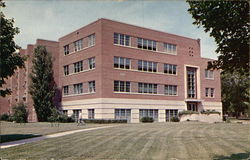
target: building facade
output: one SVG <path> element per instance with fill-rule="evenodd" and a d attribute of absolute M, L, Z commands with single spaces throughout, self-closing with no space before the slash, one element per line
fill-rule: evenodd
<path fill-rule="evenodd" d="M 5 97 L 0 97 L 0 114 L 6 113 L 11 115 L 13 106 L 17 105 L 17 104 L 22 102 L 27 105 L 28 115 L 28 121 L 31 122 L 37 121 L 36 113 L 34 108 L 33 105 L 33 101 L 31 96 L 29 93 L 29 87 L 31 83 L 29 76 L 31 74 L 32 68 L 32 60 L 35 49 L 38 45 L 46 46 L 47 51 L 51 53 L 53 58 L 53 62 L 54 80 L 58 87 L 59 81 L 59 58 L 58 60 L 59 54 L 59 43 L 54 41 L 45 40 L 39 39 L 38 38 L 35 44 L 29 44 L 26 49 L 21 49 L 20 52 L 21 55 L 26 57 L 25 66 L 25 68 L 19 68 L 16 70 L 14 75 L 8 79 L 7 79 L 6 83 L 4 87 L 10 88 L 12 92 L 11 95 L 9 95 Z M 60 101 L 61 96 L 59 91 L 58 91 L 55 96 L 55 100 L 54 101 L 55 105 L 59 106 L 61 99 Z"/>
<path fill-rule="evenodd" d="M 139 122 L 140 118 L 146 116 L 153 117 L 155 121 L 162 122 L 169 121 L 171 117 L 177 115 L 179 111 L 186 110 L 200 111 L 205 110 L 214 110 L 222 112 L 220 89 L 220 75 L 219 71 L 206 70 L 207 64 L 210 59 L 202 58 L 200 52 L 200 40 L 193 39 L 166 33 L 144 28 L 104 19 L 100 19 L 59 39 L 60 50 L 59 57 L 59 72 L 60 76 L 59 85 L 62 86 L 62 101 L 61 106 L 64 113 L 78 117 L 85 118 L 108 119 L 127 119 L 131 122 Z"/>
<path fill-rule="evenodd" d="M 187 110 L 197 111 L 208 110 L 214 110 L 222 112 L 222 108 L 220 91 L 220 72 L 216 70 L 206 70 L 207 64 L 211 59 L 202 58 L 200 51 L 200 40 L 193 39 L 127 24 L 105 19 L 100 19 L 92 23 L 60 38 L 58 42 L 44 41 L 46 47 L 52 44 L 53 48 L 49 49 L 55 60 L 54 67 L 55 79 L 61 94 L 56 101 L 58 105 L 65 114 L 78 118 L 95 119 L 127 119 L 129 122 L 136 123 L 144 116 L 151 117 L 158 122 L 162 122 L 169 121 L 171 117 L 176 116 L 180 111 Z M 25 52 L 31 53 L 33 47 L 29 46 Z M 17 97 L 14 94 L 10 97 Z M 35 117 L 30 118 L 35 120 Z"/>

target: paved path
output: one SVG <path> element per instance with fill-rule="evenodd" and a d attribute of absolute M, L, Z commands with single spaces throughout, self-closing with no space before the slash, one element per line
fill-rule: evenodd
<path fill-rule="evenodd" d="M 85 131 L 89 131 L 94 130 L 113 127 L 115 126 L 102 126 L 104 127 L 89 128 L 76 130 L 70 131 L 68 131 L 52 134 L 39 137 L 24 139 L 10 142 L 2 143 L 0 144 L 0 148 L 3 149 L 3 148 L 7 148 L 20 145 L 23 144 L 34 142 L 42 140 L 49 138 L 52 138 L 59 137 L 71 134 Z"/>

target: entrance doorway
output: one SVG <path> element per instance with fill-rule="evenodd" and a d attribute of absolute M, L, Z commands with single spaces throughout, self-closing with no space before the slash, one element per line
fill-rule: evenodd
<path fill-rule="evenodd" d="M 198 112 L 198 107 L 197 103 L 193 102 L 192 103 L 188 102 L 187 105 L 187 110 L 194 111 Z"/>

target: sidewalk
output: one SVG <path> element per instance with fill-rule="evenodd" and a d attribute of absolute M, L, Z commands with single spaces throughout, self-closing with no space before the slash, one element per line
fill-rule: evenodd
<path fill-rule="evenodd" d="M 52 134 L 39 137 L 24 139 L 10 142 L 2 143 L 0 144 L 0 148 L 3 149 L 3 148 L 7 148 L 20 145 L 28 143 L 30 143 L 43 140 L 45 139 L 59 137 L 75 133 L 86 131 L 96 130 L 106 128 L 110 128 L 115 126 L 104 126 L 102 127 L 90 128 L 75 130 L 71 131 L 67 131 L 59 133 Z"/>

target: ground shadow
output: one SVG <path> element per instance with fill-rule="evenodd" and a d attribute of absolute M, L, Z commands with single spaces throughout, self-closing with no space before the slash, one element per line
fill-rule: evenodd
<path fill-rule="evenodd" d="M 240 153 L 232 154 L 229 156 L 214 156 L 214 158 L 212 159 L 217 160 L 250 160 L 250 152 L 245 152 L 247 153 Z"/>
<path fill-rule="evenodd" d="M 0 135 L 0 143 L 8 142 L 18 140 L 29 138 L 38 137 L 43 135 L 28 134 L 7 134 L 5 135 Z"/>

